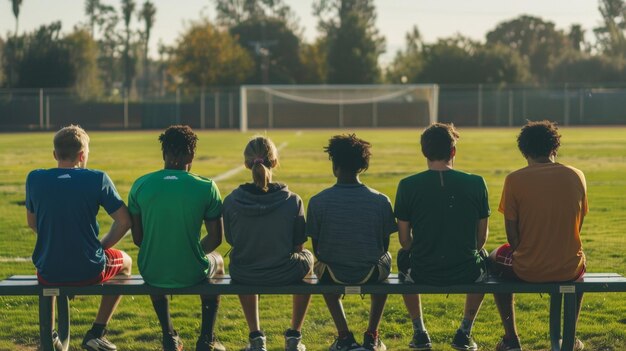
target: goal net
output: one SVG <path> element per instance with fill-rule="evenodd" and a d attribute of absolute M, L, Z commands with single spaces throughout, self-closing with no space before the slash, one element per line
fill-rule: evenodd
<path fill-rule="evenodd" d="M 373 127 L 395 127 L 424 126 L 437 121 L 438 105 L 438 85 L 429 85 L 245 85 L 241 87 L 240 126 L 241 131 L 245 131 L 249 128 L 256 129 L 287 128 L 338 128 Z"/>

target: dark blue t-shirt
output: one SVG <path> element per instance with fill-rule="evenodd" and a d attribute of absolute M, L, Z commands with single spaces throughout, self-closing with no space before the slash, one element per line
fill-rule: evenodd
<path fill-rule="evenodd" d="M 55 168 L 46 170 L 34 170 L 28 176 L 26 182 L 26 206 L 29 212 L 36 214 L 37 240 L 32 259 L 41 278 L 50 283 L 63 283 L 80 282 L 96 278 L 104 270 L 105 258 L 102 246 L 98 239 L 99 227 L 96 218 L 100 205 L 110 214 L 116 211 L 124 204 L 113 183 L 106 173 L 96 170 L 76 168 L 72 169 Z"/>

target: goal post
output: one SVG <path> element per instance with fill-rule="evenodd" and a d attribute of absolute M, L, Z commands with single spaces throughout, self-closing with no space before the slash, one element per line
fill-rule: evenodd
<path fill-rule="evenodd" d="M 421 127 L 438 121 L 438 99 L 439 87 L 435 84 L 408 84 L 406 85 L 243 85 L 240 89 L 240 130 L 245 132 L 248 128 L 259 129 L 286 128 L 331 128 L 386 127 Z"/>

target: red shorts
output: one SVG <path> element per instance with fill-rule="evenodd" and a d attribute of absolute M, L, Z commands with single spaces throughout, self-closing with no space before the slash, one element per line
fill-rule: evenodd
<path fill-rule="evenodd" d="M 513 251 L 509 243 L 505 243 L 496 249 L 495 254 L 495 273 L 505 278 L 512 279 L 523 280 L 514 273 L 513 267 Z M 586 266 L 583 266 L 583 268 L 573 281 L 580 279 L 585 274 L 586 270 Z"/>
<path fill-rule="evenodd" d="M 37 276 L 39 283 L 43 285 L 70 286 L 86 286 L 106 282 L 120 273 L 123 268 L 123 254 L 121 250 L 111 249 L 104 250 L 105 256 L 105 268 L 97 277 L 79 282 L 50 283 L 45 280 L 38 275 Z"/>

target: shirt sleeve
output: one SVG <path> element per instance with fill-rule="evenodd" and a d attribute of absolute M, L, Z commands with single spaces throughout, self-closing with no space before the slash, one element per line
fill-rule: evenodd
<path fill-rule="evenodd" d="M 317 212 L 317 208 L 315 198 L 311 198 L 309 202 L 307 210 L 306 223 L 306 232 L 307 236 L 313 239 L 318 240 L 320 231 L 319 224 L 319 220 Z"/>
<path fill-rule="evenodd" d="M 212 182 L 212 186 L 209 192 L 208 206 L 207 207 L 204 216 L 204 220 L 213 220 L 217 219 L 222 216 L 223 206 L 220 193 L 218 188 L 215 182 Z"/>
<path fill-rule="evenodd" d="M 111 214 L 118 210 L 124 203 L 117 191 L 112 181 L 108 175 L 103 172 L 101 193 L 100 196 L 100 205 L 105 209 L 108 214 Z"/>
<path fill-rule="evenodd" d="M 383 209 L 384 231 L 384 235 L 388 236 L 398 231 L 397 224 L 389 198 L 386 196 L 384 196 Z"/>
<path fill-rule="evenodd" d="M 34 205 L 31 192 L 32 187 L 31 182 L 31 177 L 32 173 L 30 173 L 27 177 L 25 187 L 25 205 L 27 209 L 30 213 L 34 213 Z"/>
<path fill-rule="evenodd" d="M 505 178 L 504 185 L 498 211 L 504 214 L 505 219 L 514 221 L 518 220 L 518 206 L 517 202 L 511 181 L 510 175 Z"/>
<path fill-rule="evenodd" d="M 404 191 L 403 181 L 400 181 L 397 189 L 395 203 L 395 217 L 399 220 L 410 222 L 410 216 L 409 207 L 407 203 L 406 195 Z"/>
<path fill-rule="evenodd" d="M 483 177 L 479 177 L 479 197 L 480 201 L 479 206 L 480 206 L 479 211 L 479 218 L 482 219 L 489 217 L 491 213 L 489 205 L 489 202 L 487 186 Z"/>
<path fill-rule="evenodd" d="M 305 234 L 306 227 L 306 223 L 303 203 L 300 197 L 297 197 L 298 212 L 295 219 L 294 224 L 294 230 L 293 245 L 296 246 L 300 245 L 307 241 L 306 232 Z"/>

